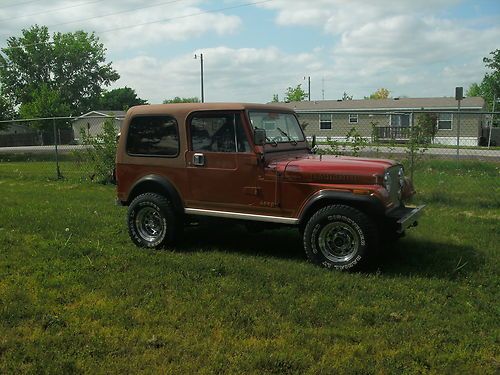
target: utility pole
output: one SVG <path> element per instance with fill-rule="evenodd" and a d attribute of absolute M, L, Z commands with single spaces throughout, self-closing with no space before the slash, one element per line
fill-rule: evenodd
<path fill-rule="evenodd" d="M 308 80 L 308 100 L 311 101 L 311 80 L 309 75 L 307 78 Z M 304 81 L 306 78 L 306 77 L 304 77 Z"/>
<path fill-rule="evenodd" d="M 200 53 L 199 58 L 200 58 L 200 62 L 201 80 L 201 102 L 204 103 L 204 72 L 203 57 L 203 53 Z M 195 54 L 193 59 L 197 59 L 198 57 L 199 56 Z"/>
<path fill-rule="evenodd" d="M 325 90 L 324 86 L 325 80 L 323 76 L 322 78 L 322 100 L 326 99 L 325 98 Z"/>

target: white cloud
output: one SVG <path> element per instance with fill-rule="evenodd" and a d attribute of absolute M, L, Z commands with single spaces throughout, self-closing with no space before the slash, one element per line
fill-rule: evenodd
<path fill-rule="evenodd" d="M 20 29 L 28 27 L 35 23 L 49 26 L 50 30 L 65 31 L 73 31 L 79 29 L 90 31 L 96 31 L 111 51 L 127 48 L 152 45 L 161 42 L 162 44 L 181 41 L 200 36 L 210 32 L 220 35 L 224 35 L 232 33 L 239 29 L 241 22 L 239 17 L 218 12 L 207 13 L 200 5 L 204 2 L 197 0 L 174 0 L 157 2 L 153 4 L 134 1 L 108 1 L 75 3 L 66 0 L 62 1 L 46 1 L 42 3 L 36 2 L 27 6 L 0 8 L 0 40 L 4 39 L 8 36 L 19 34 Z M 29 14 L 43 13 L 27 17 Z"/>
<path fill-rule="evenodd" d="M 457 84 L 467 86 L 472 82 L 480 80 L 484 74 L 483 56 L 498 47 L 500 36 L 500 27 L 491 22 L 479 26 L 470 20 L 466 22 L 445 18 L 442 11 L 460 2 L 459 0 L 422 0 L 418 1 L 402 0 L 396 2 L 391 0 L 370 1 L 358 0 L 323 0 L 313 1 L 297 0 L 291 1 L 277 0 L 260 6 L 277 11 L 276 23 L 282 27 L 313 27 L 327 36 L 331 36 L 330 59 L 323 62 L 331 68 L 323 70 L 322 75 L 327 78 L 327 92 L 338 97 L 345 89 L 359 98 L 382 86 L 390 88 L 394 95 L 431 96 L 449 95 Z"/>
<path fill-rule="evenodd" d="M 287 85 L 303 83 L 303 66 L 315 67 L 317 63 L 313 54 L 304 53 L 299 56 L 300 64 L 296 63 L 296 56 L 287 54 L 274 47 L 258 49 L 254 48 L 243 48 L 237 49 L 225 47 L 217 47 L 200 50 L 169 60 L 163 60 L 143 56 L 127 60 L 116 61 L 115 66 L 123 77 L 115 85 L 120 86 L 127 85 L 136 89 L 140 96 L 148 97 L 152 102 L 160 102 L 164 99 L 178 96 L 185 97 L 200 96 L 200 61 L 193 59 L 194 54 L 204 53 L 204 72 L 205 94 L 207 101 L 251 101 L 262 102 L 271 101 L 273 93 L 280 93 L 280 98 Z"/>
<path fill-rule="evenodd" d="M 0 8 L 0 35 L 15 35 L 22 28 L 32 24 L 55 25 L 51 30 L 72 31 L 80 28 L 99 31 L 129 27 L 100 35 L 121 78 L 114 86 L 127 85 L 136 89 L 141 96 L 155 102 L 174 96 L 199 96 L 199 62 L 184 51 L 204 52 L 206 93 L 207 100 L 269 101 L 274 93 L 282 95 L 287 86 L 301 83 L 305 86 L 304 76 L 312 76 L 312 98 L 321 98 L 322 78 L 327 99 L 336 99 L 345 91 L 359 98 L 381 87 L 388 87 L 394 95 L 423 96 L 451 95 L 453 87 L 479 81 L 485 72 L 482 57 L 498 47 L 500 29 L 495 14 L 465 17 L 459 20 L 450 18 L 450 10 L 463 0 L 377 0 L 276 0 L 258 5 L 261 9 L 256 12 L 241 11 L 240 17 L 222 11 L 206 12 L 207 10 L 242 3 L 235 0 L 220 2 L 205 0 L 159 0 L 150 4 L 136 0 L 80 2 L 74 3 L 67 0 L 46 0 L 18 7 Z M 284 37 L 278 49 L 265 39 L 243 34 L 266 18 L 262 11 L 275 17 L 275 26 Z M 74 23 L 67 22 L 140 7 L 145 9 Z M 22 18 L 17 17 L 62 7 L 70 8 Z M 303 40 L 295 38 L 298 31 L 312 37 Z M 264 20 L 265 32 L 275 32 Z M 289 29 L 294 31 L 288 39 L 286 33 Z M 149 22 L 143 27 L 131 26 Z M 154 22 L 169 18 L 169 22 Z M 231 33 L 235 37 L 223 39 Z M 157 7 L 148 7 L 160 3 L 164 4 Z M 0 46 L 6 42 L 0 37 Z"/>

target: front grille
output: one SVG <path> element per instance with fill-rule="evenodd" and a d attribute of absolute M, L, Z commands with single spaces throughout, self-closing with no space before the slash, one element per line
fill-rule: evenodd
<path fill-rule="evenodd" d="M 389 180 L 390 184 L 389 195 L 391 201 L 395 206 L 399 206 L 400 205 L 401 197 L 401 189 L 399 181 L 399 177 L 398 173 L 400 168 L 400 166 L 393 166 L 388 169 L 389 175 L 390 176 Z"/>

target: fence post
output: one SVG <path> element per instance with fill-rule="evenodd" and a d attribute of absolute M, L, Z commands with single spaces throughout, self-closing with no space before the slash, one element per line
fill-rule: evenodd
<path fill-rule="evenodd" d="M 456 87 L 455 90 L 455 101 L 456 99 L 458 103 L 457 124 L 457 148 L 456 152 L 457 160 L 457 164 L 459 161 L 460 139 L 460 135 L 461 115 L 460 111 L 461 107 L 461 101 L 463 98 L 463 87 Z"/>
<path fill-rule="evenodd" d="M 57 179 L 62 179 L 63 177 L 61 173 L 60 174 L 60 169 L 58 155 L 58 142 L 57 138 L 58 132 L 57 133 L 55 118 L 53 118 L 53 123 L 54 141 L 55 149 L 56 167 Z"/>
<path fill-rule="evenodd" d="M 414 126 L 414 113 L 413 111 L 410 115 L 411 120 L 410 127 L 410 138 L 409 142 L 411 143 L 410 148 L 411 146 L 410 153 L 410 177 L 413 182 L 414 172 L 414 166 L 415 144 L 413 144 L 414 140 L 415 131 Z"/>

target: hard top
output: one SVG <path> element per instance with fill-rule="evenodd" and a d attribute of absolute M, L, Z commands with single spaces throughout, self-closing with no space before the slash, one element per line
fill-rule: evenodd
<path fill-rule="evenodd" d="M 226 103 L 223 102 L 219 103 L 182 103 L 145 105 L 135 106 L 129 109 L 127 113 L 127 117 L 139 115 L 157 115 L 166 114 L 178 117 L 184 117 L 188 115 L 192 112 L 201 111 L 231 111 L 254 110 L 270 111 L 293 112 L 293 110 L 284 106 L 269 104 L 245 103 Z"/>

